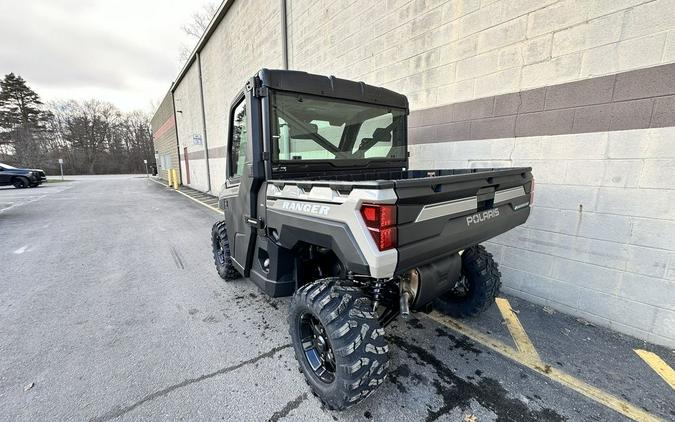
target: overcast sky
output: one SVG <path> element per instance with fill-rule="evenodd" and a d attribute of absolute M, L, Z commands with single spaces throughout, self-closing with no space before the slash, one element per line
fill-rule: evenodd
<path fill-rule="evenodd" d="M 0 74 L 15 73 L 23 76 L 43 100 L 76 99 L 96 98 L 112 102 L 123 110 L 141 109 L 152 112 L 152 103 L 158 104 L 179 71 L 179 51 L 181 43 L 194 44 L 180 29 L 207 0 L 0 0 Z"/>

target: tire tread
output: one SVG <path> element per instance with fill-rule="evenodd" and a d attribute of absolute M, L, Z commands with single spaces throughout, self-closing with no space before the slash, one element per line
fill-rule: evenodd
<path fill-rule="evenodd" d="M 313 392 L 322 402 L 325 407 L 332 410 L 341 410 L 351 406 L 368 396 L 386 379 L 389 360 L 388 355 L 388 345 L 376 316 L 372 311 L 372 305 L 369 298 L 358 288 L 349 285 L 348 281 L 337 278 L 325 278 L 301 287 L 292 298 L 289 315 L 289 327 L 300 368 Z M 293 310 L 307 308 L 319 318 L 328 333 L 337 362 L 335 383 L 337 388 L 330 395 L 326 395 L 314 384 L 319 382 L 303 363 L 305 357 L 301 347 L 295 347 L 298 340 L 296 319 L 299 314 Z M 326 302 L 324 298 L 328 296 L 331 300 Z"/>
<path fill-rule="evenodd" d="M 494 302 L 499 293 L 501 285 L 501 274 L 498 268 L 498 264 L 494 259 L 492 254 L 481 244 L 465 249 L 462 255 L 462 261 L 463 273 L 469 280 L 470 285 L 474 290 L 472 294 L 463 300 L 459 300 L 450 293 L 445 296 L 446 300 L 444 310 L 452 316 L 459 318 L 466 318 L 476 316 L 489 308 Z"/>
<path fill-rule="evenodd" d="M 212 242 L 214 263 L 220 277 L 226 281 L 230 281 L 235 280 L 241 277 L 241 275 L 235 267 L 232 262 L 230 248 L 227 233 L 226 221 L 217 221 L 212 228 Z M 221 241 L 225 257 L 225 262 L 222 264 L 219 263 L 216 249 L 216 243 Z"/>

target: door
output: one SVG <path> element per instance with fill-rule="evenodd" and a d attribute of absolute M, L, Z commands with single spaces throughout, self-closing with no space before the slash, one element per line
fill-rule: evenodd
<path fill-rule="evenodd" d="M 231 252 L 234 263 L 244 276 L 248 276 L 253 260 L 256 237 L 260 223 L 258 216 L 258 196 L 264 177 L 262 158 L 262 138 L 260 100 L 252 95 L 251 83 L 248 89 L 240 94 L 231 109 L 229 123 L 227 174 L 226 188 L 223 194 L 226 204 L 226 219 Z"/>
<path fill-rule="evenodd" d="M 248 251 L 247 240 L 250 231 L 250 227 L 245 220 L 248 214 L 246 188 L 241 185 L 247 159 L 246 154 L 248 142 L 248 128 L 246 100 L 244 96 L 240 96 L 230 112 L 227 172 L 226 190 L 223 194 L 227 202 L 226 219 L 228 230 L 228 239 L 234 263 L 241 272 L 245 272 Z"/>
<path fill-rule="evenodd" d="M 184 158 L 185 164 L 186 184 L 190 186 L 190 177 L 189 162 L 188 147 L 184 147 Z"/>

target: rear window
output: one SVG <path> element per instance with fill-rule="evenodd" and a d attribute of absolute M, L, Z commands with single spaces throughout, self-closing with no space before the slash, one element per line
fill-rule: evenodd
<path fill-rule="evenodd" d="M 273 92 L 272 97 L 273 157 L 274 162 L 285 161 L 303 161 L 377 159 L 383 160 L 406 159 L 405 110 L 375 105 L 294 93 Z"/>

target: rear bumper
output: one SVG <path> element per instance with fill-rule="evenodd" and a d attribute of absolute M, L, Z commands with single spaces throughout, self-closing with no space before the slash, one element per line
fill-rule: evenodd
<path fill-rule="evenodd" d="M 468 212 L 457 216 L 450 220 L 445 222 L 440 232 L 436 231 L 434 235 L 398 247 L 399 257 L 396 273 L 398 275 L 408 270 L 433 261 L 442 256 L 446 256 L 480 243 L 506 232 L 526 222 L 530 212 L 530 205 L 526 205 L 528 198 L 524 196 L 521 201 L 514 204 L 505 203 L 483 212 Z M 430 220 L 428 222 L 416 223 L 415 228 L 420 234 L 426 230 L 421 226 L 425 224 L 439 226 L 438 221 Z M 489 219 L 482 217 L 484 212 L 491 212 Z"/>

